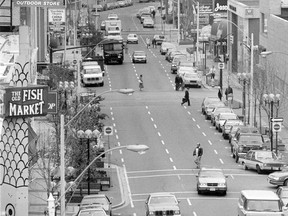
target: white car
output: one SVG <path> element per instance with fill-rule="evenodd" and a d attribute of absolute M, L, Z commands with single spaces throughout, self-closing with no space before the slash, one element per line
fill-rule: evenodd
<path fill-rule="evenodd" d="M 187 73 L 186 71 L 182 77 L 184 86 L 186 87 L 187 86 L 195 86 L 199 88 L 203 87 L 202 86 L 202 79 L 199 75 L 198 73 Z"/>
<path fill-rule="evenodd" d="M 160 51 L 161 55 L 165 55 L 168 51 L 168 49 L 175 49 L 176 51 L 176 45 L 172 43 L 166 42 L 162 42 L 160 49 Z M 155 39 L 156 41 L 157 44 L 157 39 Z"/>
<path fill-rule="evenodd" d="M 109 14 L 108 16 L 108 20 L 119 20 L 119 18 L 117 14 Z"/>
<path fill-rule="evenodd" d="M 127 44 L 130 43 L 134 43 L 138 44 L 138 38 L 137 34 L 128 34 L 127 39 Z"/>
<path fill-rule="evenodd" d="M 84 86 L 91 85 L 97 85 L 104 86 L 104 82 L 103 73 L 100 66 L 95 64 L 89 64 L 87 65 L 83 65 L 83 69 L 81 75 L 81 79 Z"/>
<path fill-rule="evenodd" d="M 221 129 L 226 120 L 231 119 L 239 119 L 237 114 L 233 113 L 220 113 L 216 116 L 215 120 L 215 124 L 216 130 L 219 130 L 217 131 L 222 132 Z"/>
<path fill-rule="evenodd" d="M 143 23 L 143 27 L 146 28 L 146 27 L 149 28 L 154 28 L 154 20 L 151 18 L 147 18 L 149 17 L 145 18 L 144 17 Z"/>
<path fill-rule="evenodd" d="M 196 68 L 182 66 L 177 69 L 177 74 L 183 78 L 183 75 L 186 73 L 197 73 L 197 72 Z"/>

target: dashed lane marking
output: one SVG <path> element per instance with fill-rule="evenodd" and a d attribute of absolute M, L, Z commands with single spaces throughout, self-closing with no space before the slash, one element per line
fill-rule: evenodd
<path fill-rule="evenodd" d="M 192 119 L 194 122 L 197 121 L 193 118 Z"/>
<path fill-rule="evenodd" d="M 205 136 L 206 138 L 206 135 L 203 131 L 202 133 L 204 137 Z"/>
<path fill-rule="evenodd" d="M 169 153 L 168 149 L 165 149 L 166 153 L 169 154 Z"/>
<path fill-rule="evenodd" d="M 190 111 L 186 112 L 190 115 L 191 115 Z"/>
<path fill-rule="evenodd" d="M 219 159 L 222 164 L 224 164 L 224 163 L 221 158 Z"/>
<path fill-rule="evenodd" d="M 116 127 L 116 125 L 117 124 L 113 123 L 113 127 Z"/>
<path fill-rule="evenodd" d="M 151 116 L 151 120 L 153 123 L 154 120 Z"/>
<path fill-rule="evenodd" d="M 187 198 L 188 205 L 192 206 L 190 205 L 192 205 L 189 198 Z"/>
<path fill-rule="evenodd" d="M 165 143 L 162 139 L 161 142 L 164 146 L 165 144 Z"/>
<path fill-rule="evenodd" d="M 122 158 L 121 157 L 121 162 L 124 163 L 124 159 Z"/>
<path fill-rule="evenodd" d="M 150 111 L 148 111 L 148 114 L 151 115 Z"/>
<path fill-rule="evenodd" d="M 121 146 L 120 142 L 117 142 L 117 145 L 120 146 Z"/>
<path fill-rule="evenodd" d="M 211 146 L 212 144 L 212 143 L 209 139 L 208 142 Z"/>
<path fill-rule="evenodd" d="M 113 120 L 111 121 L 114 121 L 114 117 L 110 118 Z"/>
<path fill-rule="evenodd" d="M 173 163 L 173 159 L 171 157 L 169 158 L 172 163 Z"/>
<path fill-rule="evenodd" d="M 117 134 L 115 135 L 116 139 L 120 139 L 119 138 Z"/>
<path fill-rule="evenodd" d="M 161 137 L 160 131 L 159 133 L 158 131 L 158 136 Z"/>
<path fill-rule="evenodd" d="M 122 150 L 119 150 L 119 153 L 122 154 Z"/>
<path fill-rule="evenodd" d="M 157 125 L 155 124 L 154 123 L 154 128 L 157 129 Z"/>
<path fill-rule="evenodd" d="M 215 154 L 217 154 L 219 153 L 215 150 L 214 149 Z"/>
<path fill-rule="evenodd" d="M 197 126 L 199 130 L 200 128 L 200 127 L 197 123 L 196 127 Z"/>
<path fill-rule="evenodd" d="M 117 133 L 117 129 L 114 129 L 114 132 Z"/>
<path fill-rule="evenodd" d="M 173 170 L 177 170 L 176 166 L 173 166 Z"/>

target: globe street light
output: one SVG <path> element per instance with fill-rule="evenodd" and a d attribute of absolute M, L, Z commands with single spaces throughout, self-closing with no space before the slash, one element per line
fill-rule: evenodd
<path fill-rule="evenodd" d="M 72 119 L 70 119 L 65 125 L 64 120 L 64 116 L 65 115 L 61 114 L 60 119 L 60 166 L 61 174 L 60 178 L 61 186 L 61 195 L 60 199 L 61 201 L 60 206 L 61 204 L 61 210 L 60 214 L 61 216 L 65 215 L 65 195 L 64 197 L 65 191 L 65 127 L 69 126 L 76 118 L 77 117 L 94 101 L 103 95 L 109 93 L 115 92 L 129 95 L 134 93 L 134 89 L 116 89 L 112 90 L 108 90 L 101 93 L 97 96 L 90 100 L 79 112 L 74 115 Z"/>
<path fill-rule="evenodd" d="M 278 111 L 280 100 L 280 94 L 277 94 L 275 95 L 271 93 L 269 94 L 264 94 L 263 97 L 264 102 L 268 109 L 269 126 L 269 130 L 271 146 L 271 151 L 273 151 L 273 136 L 272 121 L 274 114 L 273 110 L 274 106 L 275 106 L 277 110 L 276 115 L 277 118 L 278 116 Z M 275 145 L 276 154 L 277 154 L 278 147 L 277 149 L 278 140 L 277 142 L 278 137 L 276 137 L 276 147 Z"/>

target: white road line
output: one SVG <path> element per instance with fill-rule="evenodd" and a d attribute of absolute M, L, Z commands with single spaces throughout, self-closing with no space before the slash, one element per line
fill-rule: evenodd
<path fill-rule="evenodd" d="M 209 128 L 216 128 L 214 126 L 210 126 Z"/>
<path fill-rule="evenodd" d="M 158 129 L 157 128 L 157 125 L 155 124 L 154 123 L 154 128 Z"/>
<path fill-rule="evenodd" d="M 173 169 L 176 170 L 177 170 L 176 166 L 173 166 Z"/>
<path fill-rule="evenodd" d="M 158 136 L 162 137 L 161 136 L 160 131 L 159 133 L 158 131 Z"/>
<path fill-rule="evenodd" d="M 114 108 L 110 107 L 110 111 L 111 110 Z"/>
<path fill-rule="evenodd" d="M 151 116 L 151 120 L 153 123 L 154 120 Z"/>
<path fill-rule="evenodd" d="M 224 164 L 224 163 L 221 158 L 219 159 L 222 164 Z"/>
<path fill-rule="evenodd" d="M 168 149 L 165 149 L 166 153 L 169 154 L 169 153 Z"/>
<path fill-rule="evenodd" d="M 189 198 L 187 198 L 188 205 L 192 206 L 190 205 L 192 205 Z"/>
<path fill-rule="evenodd" d="M 215 154 L 218 154 L 218 152 L 214 149 Z"/>
<path fill-rule="evenodd" d="M 113 112 L 111 112 L 111 115 L 113 115 Z"/>
<path fill-rule="evenodd" d="M 118 135 L 116 133 L 115 137 L 116 135 L 116 139 L 119 139 Z"/>
<path fill-rule="evenodd" d="M 122 150 L 119 150 L 120 154 L 122 154 Z"/>
<path fill-rule="evenodd" d="M 181 180 L 181 176 L 179 175 L 177 176 L 179 180 Z M 183 184 L 182 185 L 183 187 Z M 184 190 L 184 187 L 183 188 Z"/>
<path fill-rule="evenodd" d="M 151 115 L 150 111 L 148 111 L 148 114 Z"/>
<path fill-rule="evenodd" d="M 124 163 L 124 159 L 122 158 L 121 157 L 121 162 Z"/>
<path fill-rule="evenodd" d="M 113 123 L 113 127 L 116 127 L 116 125 L 117 124 Z"/>
<path fill-rule="evenodd" d="M 144 107 L 147 109 L 148 109 L 148 106 Z"/>
<path fill-rule="evenodd" d="M 188 114 L 191 115 L 190 111 L 188 111 Z"/>
<path fill-rule="evenodd" d="M 169 158 L 172 163 L 173 163 L 173 159 L 171 157 Z"/>
<path fill-rule="evenodd" d="M 117 133 L 117 129 L 114 129 L 114 132 Z"/>
<path fill-rule="evenodd" d="M 209 139 L 208 142 L 211 146 L 212 144 L 212 143 Z"/>
<path fill-rule="evenodd" d="M 164 146 L 165 144 L 165 143 L 162 139 L 161 142 Z"/>
<path fill-rule="evenodd" d="M 131 208 L 134 208 L 134 206 L 132 198 L 131 191 L 128 178 L 127 174 L 126 167 L 127 166 L 123 165 L 125 178 L 127 183 L 127 187 L 129 199 L 130 200 Z"/>
<path fill-rule="evenodd" d="M 117 146 L 121 146 L 120 142 L 116 143 L 119 145 Z"/>
<path fill-rule="evenodd" d="M 133 216 L 137 216 L 137 214 L 135 213 L 133 213 Z"/>
<path fill-rule="evenodd" d="M 234 176 L 232 175 L 230 175 L 233 180 L 234 178 Z"/>
<path fill-rule="evenodd" d="M 113 120 L 111 121 L 114 121 L 114 117 L 110 118 Z"/>
<path fill-rule="evenodd" d="M 197 124 L 196 126 L 200 129 L 200 126 Z"/>
<path fill-rule="evenodd" d="M 193 211 L 193 215 L 196 216 L 197 216 L 196 212 Z"/>
<path fill-rule="evenodd" d="M 197 121 L 193 118 L 192 119 L 194 122 Z"/>
<path fill-rule="evenodd" d="M 219 134 L 219 132 L 214 132 L 215 135 Z"/>
<path fill-rule="evenodd" d="M 204 137 L 205 136 L 206 138 L 206 135 L 203 131 L 202 133 Z"/>

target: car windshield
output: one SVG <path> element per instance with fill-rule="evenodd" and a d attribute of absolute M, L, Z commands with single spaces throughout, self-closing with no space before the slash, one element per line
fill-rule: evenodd
<path fill-rule="evenodd" d="M 93 209 L 89 210 L 81 211 L 79 214 L 79 216 L 107 216 L 105 212 L 100 210 L 94 210 Z"/>
<path fill-rule="evenodd" d="M 288 198 L 288 190 L 282 190 L 280 195 L 282 199 L 283 198 Z"/>
<path fill-rule="evenodd" d="M 263 143 L 261 135 L 257 136 L 247 135 L 242 135 L 241 137 L 240 135 L 239 141 L 243 143 L 255 143 L 255 144 L 259 143 Z"/>
<path fill-rule="evenodd" d="M 279 201 L 277 200 L 248 200 L 246 204 L 245 208 L 247 211 L 264 212 L 262 211 L 269 212 L 280 212 L 281 210 L 281 205 Z"/>
<path fill-rule="evenodd" d="M 98 204 L 105 205 L 103 204 L 107 205 L 107 200 L 104 196 L 103 198 L 101 197 L 96 197 L 98 198 L 93 197 L 85 198 L 85 196 L 82 200 L 81 205 L 93 205 Z"/>
<path fill-rule="evenodd" d="M 196 74 L 192 73 L 185 73 L 184 77 L 186 78 L 193 79 L 198 79 L 198 74 L 194 73 Z"/>
<path fill-rule="evenodd" d="M 221 115 L 219 119 L 221 120 L 232 119 L 237 119 L 237 116 L 235 115 Z"/>
<path fill-rule="evenodd" d="M 222 172 L 223 171 L 217 170 L 207 170 L 203 171 L 203 169 L 200 173 L 200 176 L 204 178 L 217 177 L 222 177 L 224 176 Z"/>
<path fill-rule="evenodd" d="M 103 73 L 98 69 L 85 69 L 84 72 L 84 74 L 92 74 Z"/>
<path fill-rule="evenodd" d="M 273 153 L 268 151 L 266 152 L 258 152 L 257 154 L 257 158 L 260 159 L 275 159 L 273 160 L 277 159 L 276 155 Z"/>
<path fill-rule="evenodd" d="M 136 52 L 135 51 L 134 56 L 145 56 L 145 53 L 143 52 Z"/>
<path fill-rule="evenodd" d="M 177 201 L 174 196 L 154 196 L 156 197 L 151 197 L 150 200 L 150 202 L 148 203 L 153 204 L 177 204 Z"/>

